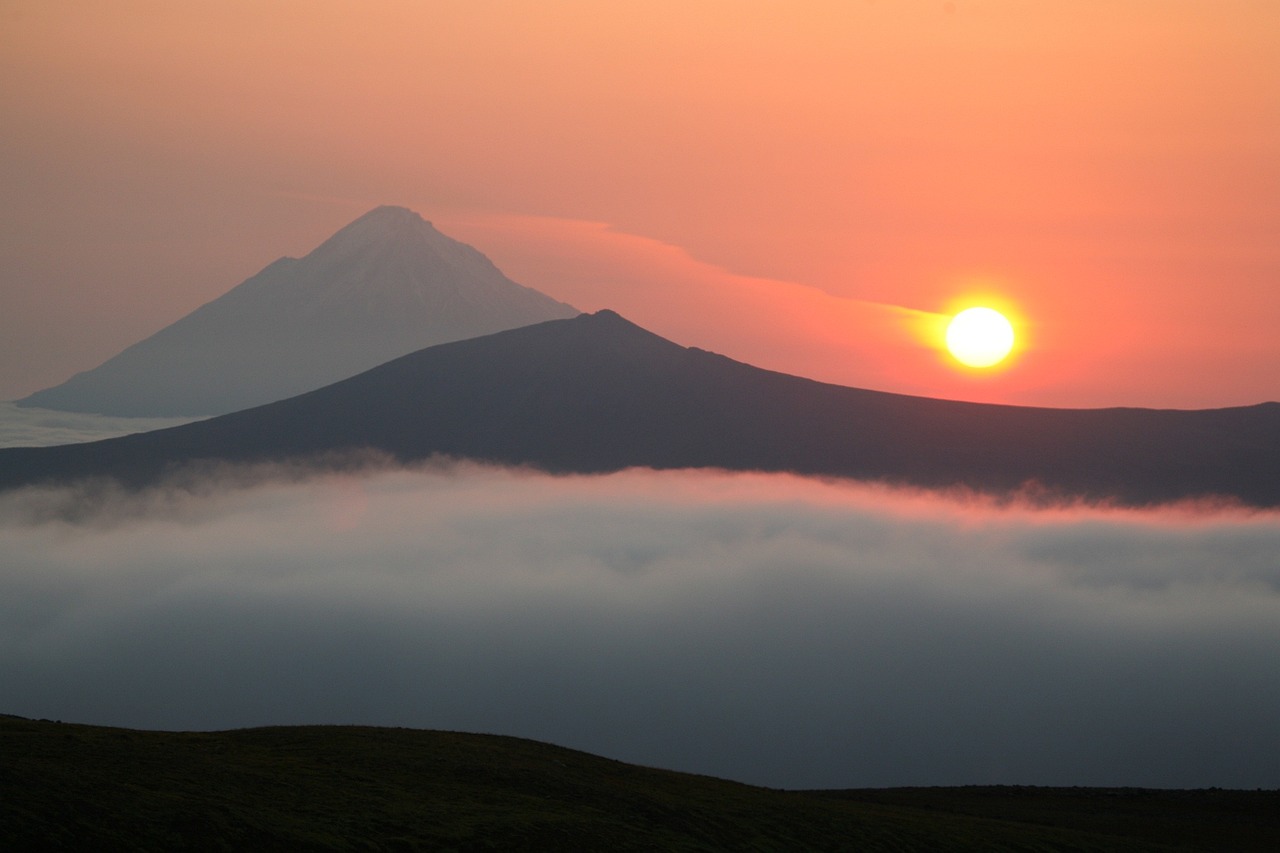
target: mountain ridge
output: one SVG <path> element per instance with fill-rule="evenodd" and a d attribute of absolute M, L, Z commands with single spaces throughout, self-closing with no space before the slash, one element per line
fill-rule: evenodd
<path fill-rule="evenodd" d="M 336 232 L 303 258 L 280 258 L 235 287 L 90 370 L 20 400 L 18 405 L 126 416 L 196 416 L 225 413 L 296 395 L 360 372 L 395 357 L 427 346 L 577 314 L 574 308 L 508 279 L 480 252 L 443 234 L 414 212 L 402 207 L 378 206 Z"/>
<path fill-rule="evenodd" d="M 1087 499 L 1138 505 L 1184 500 L 1229 500 L 1255 506 L 1280 506 L 1280 404 L 1205 410 L 1099 409 L 1045 409 L 940 400 L 832 385 L 757 368 L 705 350 L 686 348 L 636 326 L 610 310 L 430 347 L 297 397 L 183 426 L 82 445 L 0 451 L 0 487 L 107 475 L 135 485 L 153 482 L 175 466 L 199 461 L 262 462 L 372 449 L 403 462 L 446 456 L 562 472 L 599 473 L 634 467 L 778 471 L 932 488 L 962 488 L 989 494 L 1026 493 L 1053 500 Z"/>

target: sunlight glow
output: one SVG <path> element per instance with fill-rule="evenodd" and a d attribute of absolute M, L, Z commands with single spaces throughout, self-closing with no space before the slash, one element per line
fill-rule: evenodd
<path fill-rule="evenodd" d="M 960 312 L 950 321 L 946 333 L 946 344 L 949 351 L 956 359 L 966 366 L 980 368 L 990 367 L 1000 362 L 1008 355 L 1014 344 L 1014 330 L 1008 319 L 999 312 L 987 307 L 973 307 Z"/>

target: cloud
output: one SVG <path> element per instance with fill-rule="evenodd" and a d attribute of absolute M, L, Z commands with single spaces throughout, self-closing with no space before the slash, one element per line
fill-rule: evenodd
<path fill-rule="evenodd" d="M 543 216 L 451 216 L 441 224 L 449 232 L 484 249 L 507 274 L 587 312 L 608 308 L 677 343 L 705 348 L 766 368 L 840 384 L 940 395 L 950 386 L 920 379 L 938 370 L 947 315 L 907 306 L 839 296 L 801 283 L 736 273 L 692 257 L 685 249 L 654 239 L 617 230 L 605 223 Z"/>
<path fill-rule="evenodd" d="M 190 422 L 198 418 L 129 418 L 53 410 L 35 407 L 20 407 L 12 402 L 0 402 L 0 447 L 46 446 L 94 441 L 133 433 L 165 428 Z"/>
<path fill-rule="evenodd" d="M 303 476 L 231 470 L 227 487 L 166 488 L 126 494 L 104 490 L 29 490 L 0 497 L 0 708 L 28 716 L 142 727 L 200 729 L 283 723 L 363 723 L 498 732 L 557 742 L 625 760 L 783 787 L 993 783 L 1247 787 L 1280 785 L 1280 687 L 1273 674 L 1280 651 L 1280 518 L 1273 514 L 1182 507 L 1153 513 L 1071 506 L 1046 509 L 776 475 L 633 471 L 600 477 L 559 477 L 466 465 L 437 465 L 415 470 Z"/>

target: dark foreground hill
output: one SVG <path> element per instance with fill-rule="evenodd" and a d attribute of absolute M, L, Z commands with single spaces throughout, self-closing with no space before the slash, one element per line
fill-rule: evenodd
<path fill-rule="evenodd" d="M 657 337 L 609 311 L 423 349 L 341 382 L 287 400 L 179 427 L 81 445 L 0 450 L 0 486 L 108 475 L 132 484 L 148 483 L 175 467 L 198 460 L 265 461 L 371 448 L 406 462 L 439 454 L 568 472 L 603 472 L 634 466 L 661 468 L 710 467 L 837 476 L 933 487 L 960 486 L 996 494 L 1026 488 L 1048 497 L 1075 496 L 1136 504 L 1220 496 L 1259 506 L 1280 506 L 1280 404 L 1198 411 L 1124 409 L 1072 410 L 986 405 L 906 396 L 830 385 L 761 369 Z"/>
<path fill-rule="evenodd" d="M 781 792 L 696 776 L 633 766 L 579 752 L 516 738 L 414 730 L 343 727 L 272 728 L 213 733 L 146 732 L 0 717 L 0 850 L 549 850 L 674 851 L 1076 851 L 1273 850 L 1280 847 L 1280 792 L 1180 791 L 1014 788 L 969 788 L 827 792 Z"/>

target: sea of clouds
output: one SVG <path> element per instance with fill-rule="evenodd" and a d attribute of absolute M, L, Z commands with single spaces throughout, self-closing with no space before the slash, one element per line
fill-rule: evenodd
<path fill-rule="evenodd" d="M 93 441 L 184 424 L 199 418 L 135 418 L 60 411 L 36 407 L 21 407 L 10 401 L 0 401 L 0 447 L 44 446 Z"/>
<path fill-rule="evenodd" d="M 641 471 L 565 477 L 463 464 L 337 474 L 285 469 L 237 469 L 133 494 L 106 487 L 21 490 L 0 495 L 0 713 L 143 728 L 214 729 L 270 724 L 355 723 L 491 732 L 536 738 L 628 761 L 779 787 L 1008 784 L 1280 787 L 1280 514 L 1189 505 L 1148 511 L 1082 506 L 1047 508 L 780 475 Z"/>

